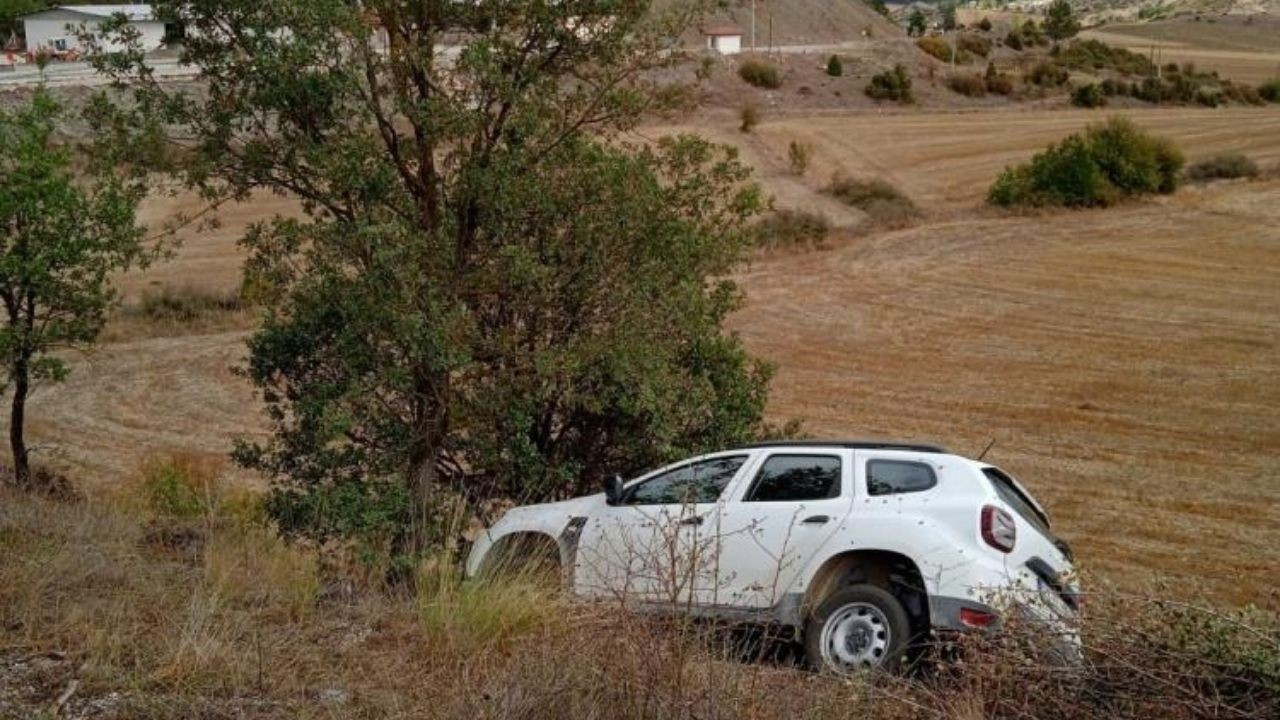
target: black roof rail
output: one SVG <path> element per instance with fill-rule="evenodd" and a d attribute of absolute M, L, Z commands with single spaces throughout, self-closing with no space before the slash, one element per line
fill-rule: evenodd
<path fill-rule="evenodd" d="M 765 441 L 744 445 L 741 449 L 752 449 L 782 447 L 835 447 L 852 449 L 898 450 L 932 453 L 949 453 L 946 448 L 938 445 L 878 440 L 787 440 Z"/>

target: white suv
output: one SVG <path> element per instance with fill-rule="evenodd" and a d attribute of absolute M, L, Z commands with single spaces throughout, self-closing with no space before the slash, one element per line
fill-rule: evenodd
<path fill-rule="evenodd" d="M 558 562 L 569 588 L 579 596 L 667 607 L 723 619 L 775 623 L 795 630 L 812 664 L 837 671 L 896 667 L 910 646 L 933 633 L 988 627 L 1014 609 L 1046 621 L 1058 632 L 1070 626 L 1079 608 L 1070 549 L 1052 534 L 1046 512 L 1016 480 L 997 468 L 926 445 L 855 441 L 763 443 L 697 457 L 664 467 L 626 483 L 615 477 L 601 494 L 560 502 L 513 508 L 475 541 L 466 568 L 471 576 L 504 560 L 540 557 Z"/>

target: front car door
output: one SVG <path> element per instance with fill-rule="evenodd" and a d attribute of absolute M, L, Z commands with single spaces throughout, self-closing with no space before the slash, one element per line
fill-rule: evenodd
<path fill-rule="evenodd" d="M 650 603 L 686 603 L 691 599 L 694 578 L 714 567 L 718 548 L 709 540 L 711 521 L 731 484 L 749 459 L 749 452 L 733 452 L 701 457 L 656 471 L 628 485 L 620 504 L 606 507 L 586 521 L 575 559 L 574 586 L 580 595 Z"/>
<path fill-rule="evenodd" d="M 745 476 L 721 507 L 717 526 L 719 554 L 716 572 L 698 585 L 698 603 L 756 609 L 773 607 L 849 515 L 854 498 L 854 472 L 851 451 L 844 449 L 807 449 L 762 451 L 753 460 Z"/>

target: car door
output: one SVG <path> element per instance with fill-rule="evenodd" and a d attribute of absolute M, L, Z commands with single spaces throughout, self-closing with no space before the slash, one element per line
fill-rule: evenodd
<path fill-rule="evenodd" d="M 713 576 L 704 575 L 696 597 L 700 604 L 753 608 L 772 608 L 846 519 L 852 507 L 854 483 L 852 453 L 844 449 L 806 449 L 765 451 L 754 460 L 728 500 L 721 505 L 716 530 L 719 536 L 718 562 Z"/>
<path fill-rule="evenodd" d="M 715 563 L 716 546 L 707 540 L 709 519 L 717 517 L 717 506 L 749 457 L 749 453 L 730 453 L 702 457 L 664 468 L 629 484 L 619 505 L 607 506 L 585 522 L 575 559 L 574 589 L 584 596 L 644 602 L 684 603 L 690 600 L 695 576 Z"/>

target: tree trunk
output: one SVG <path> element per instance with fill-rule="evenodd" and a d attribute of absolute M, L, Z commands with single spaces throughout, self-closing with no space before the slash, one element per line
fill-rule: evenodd
<path fill-rule="evenodd" d="M 28 452 L 24 437 L 25 406 L 29 390 L 29 365 L 26 358 L 20 358 L 14 364 L 14 393 L 11 408 L 10 431 L 10 443 L 14 466 L 14 481 L 20 487 L 25 488 L 30 485 L 31 479 Z"/>

